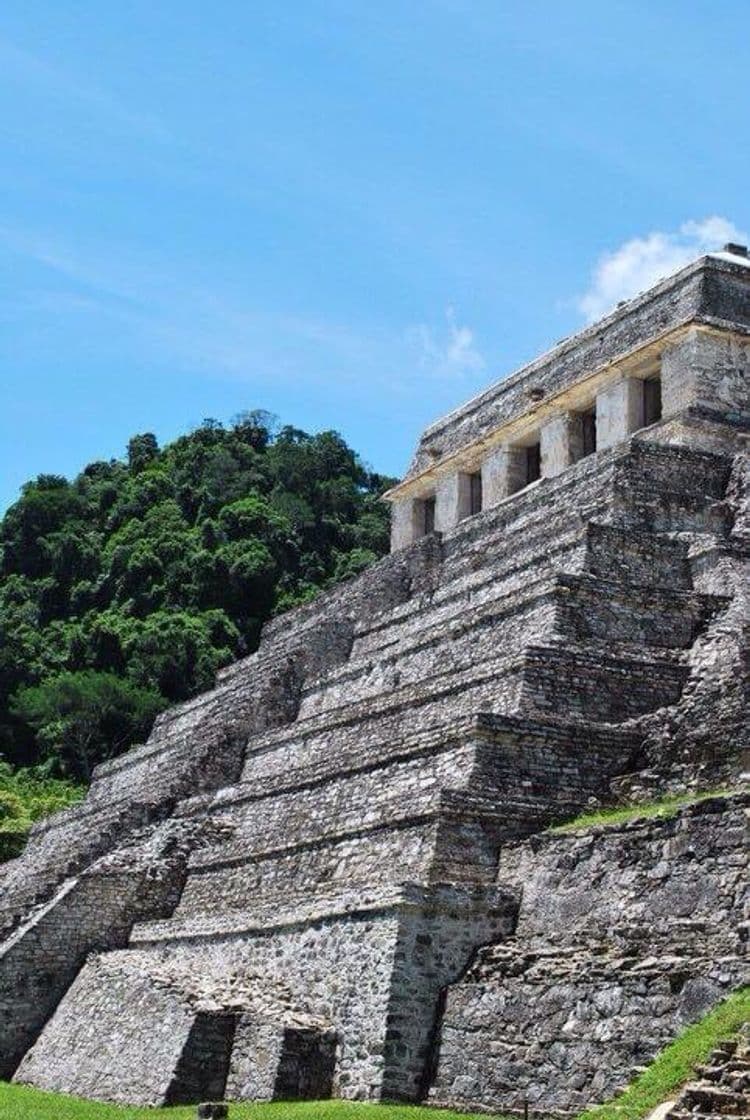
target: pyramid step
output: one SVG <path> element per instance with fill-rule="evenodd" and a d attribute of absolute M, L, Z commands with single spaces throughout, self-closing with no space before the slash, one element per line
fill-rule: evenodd
<path fill-rule="evenodd" d="M 539 633 L 545 622 L 535 616 L 542 604 L 551 602 L 557 585 L 557 576 L 548 575 L 524 581 L 524 586 L 507 592 L 495 584 L 488 584 L 481 598 L 471 599 L 461 597 L 447 604 L 435 605 L 434 601 L 423 604 L 408 618 L 400 617 L 392 622 L 381 623 L 377 632 L 355 639 L 349 661 L 326 676 L 330 681 L 347 675 L 353 676 L 361 669 L 404 657 L 416 650 L 434 650 L 437 656 L 447 642 L 452 647 L 471 631 L 506 628 L 503 638 L 504 645 L 520 648 L 527 633 Z M 316 688 L 320 682 L 310 681 L 307 690 Z"/>
<path fill-rule="evenodd" d="M 419 725 L 426 727 L 461 719 L 481 710 L 513 710 L 520 687 L 521 658 L 517 655 L 506 657 L 501 655 L 462 672 L 444 671 L 415 683 L 397 684 L 376 696 L 348 702 L 343 694 L 339 706 L 300 719 L 294 724 L 255 736 L 248 744 L 242 782 L 279 773 L 294 765 L 313 762 L 330 754 L 331 750 L 355 748 L 370 751 L 378 744 L 403 737 L 405 729 Z"/>
<path fill-rule="evenodd" d="M 600 639 L 609 643 L 627 642 L 666 648 L 687 648 L 710 618 L 730 602 L 729 598 L 686 591 L 635 585 L 625 585 L 588 574 L 558 576 L 556 584 L 559 603 L 556 625 L 559 635 L 581 641 Z"/>
<path fill-rule="evenodd" d="M 712 1064 L 700 1065 L 696 1067 L 696 1071 L 699 1075 L 701 1079 L 708 1081 L 717 1081 L 723 1076 L 731 1074 L 750 1074 L 750 1060 L 740 1057 L 733 1057 L 723 1061 L 715 1062 Z"/>
<path fill-rule="evenodd" d="M 561 713 L 602 722 L 621 722 L 677 702 L 688 675 L 688 668 L 678 661 L 662 658 L 608 655 L 605 649 L 593 651 L 584 647 L 539 647 L 527 647 L 524 654 L 523 679 L 519 700 L 519 709 L 540 712 Z"/>
<path fill-rule="evenodd" d="M 567 642 L 574 646 L 591 641 L 639 659 L 642 649 L 681 649 L 690 645 L 711 616 L 724 606 L 727 600 L 720 597 L 645 588 L 628 588 L 587 575 L 562 575 L 530 585 L 526 590 L 475 607 L 467 606 L 451 621 L 434 622 L 426 611 L 422 624 L 396 627 L 391 644 L 377 651 L 355 646 L 350 660 L 320 678 L 309 681 L 303 690 L 299 714 L 302 719 L 348 704 L 392 692 L 395 686 L 420 683 L 442 672 L 462 673 L 491 659 L 499 649 L 507 656 L 524 651 L 530 645 Z"/>
<path fill-rule="evenodd" d="M 746 1094 L 731 1091 L 709 1083 L 696 1083 L 685 1087 L 678 1103 L 690 1113 L 715 1114 L 721 1116 L 747 1116 L 749 1100 Z"/>
<path fill-rule="evenodd" d="M 710 1059 L 714 1064 L 722 1063 L 735 1054 L 737 1050 L 738 1044 L 735 1040 L 725 1040 L 714 1048 L 711 1052 Z"/>
<path fill-rule="evenodd" d="M 685 541 L 666 536 L 626 529 L 616 525 L 593 522 L 587 526 L 586 536 L 584 570 L 592 576 L 629 585 L 689 591 L 693 585 L 687 545 Z"/>
<path fill-rule="evenodd" d="M 444 656 L 444 644 L 448 639 L 452 658 L 457 658 L 461 640 L 472 643 L 472 655 L 476 657 L 475 642 L 481 640 L 481 632 L 492 632 L 492 641 L 508 649 L 521 647 L 525 641 L 559 637 L 580 641 L 593 639 L 682 649 L 690 645 L 709 618 L 728 603 L 726 598 L 685 591 L 623 584 L 584 573 L 562 574 L 528 582 L 521 593 L 494 593 L 481 601 L 462 601 L 453 605 L 449 614 L 428 604 L 417 618 L 401 619 L 355 640 L 349 662 L 328 674 L 326 681 L 309 681 L 304 697 L 309 697 L 337 681 L 353 681 L 386 667 L 408 673 L 408 656 L 419 654 L 437 659 Z"/>

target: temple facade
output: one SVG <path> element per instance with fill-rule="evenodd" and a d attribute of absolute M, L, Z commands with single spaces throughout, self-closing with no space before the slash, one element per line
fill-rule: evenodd
<path fill-rule="evenodd" d="M 403 481 L 385 496 L 392 504 L 392 550 L 406 547 L 428 531 L 448 532 L 461 520 L 496 505 L 539 480 L 554 477 L 588 455 L 613 447 L 636 433 L 661 443 L 687 439 L 696 446 L 713 446 L 706 433 L 698 433 L 693 421 L 703 417 L 739 423 L 748 415 L 746 274 L 750 264 L 745 246 L 729 245 L 720 253 L 705 257 L 560 345 L 427 428 L 414 459 Z M 681 420 L 692 430 L 678 433 L 675 424 Z"/>
<path fill-rule="evenodd" d="M 0 1077 L 86 1097 L 146 1105 L 202 1101 L 310 1098 L 397 1099 L 561 1118 L 613 1097 L 682 1030 L 747 982 L 750 638 L 750 262 L 744 247 L 701 258 L 426 429 L 405 479 L 385 495 L 393 510 L 393 551 L 362 574 L 266 624 L 258 652 L 220 672 L 213 689 L 160 715 L 147 742 L 98 768 L 85 802 L 36 824 L 24 854 L 0 868 Z M 583 814 L 680 793 L 686 804 L 664 815 L 557 831 Z"/>

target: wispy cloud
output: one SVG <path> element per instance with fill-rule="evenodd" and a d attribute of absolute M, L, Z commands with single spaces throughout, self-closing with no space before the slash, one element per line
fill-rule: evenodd
<path fill-rule="evenodd" d="M 228 284 L 210 283 L 155 255 L 128 246 L 75 243 L 49 233 L 0 225 L 0 250 L 39 265 L 35 280 L 0 304 L 0 313 L 33 306 L 41 316 L 89 316 L 112 325 L 111 335 L 163 366 L 251 382 L 326 385 L 333 379 L 354 389 L 365 380 L 397 394 L 407 394 L 439 377 L 447 382 L 485 369 L 472 329 L 458 321 L 452 307 L 447 308 L 441 327 L 389 325 L 373 322 L 341 322 L 321 316 L 254 306 Z"/>
<path fill-rule="evenodd" d="M 136 111 L 106 90 L 92 83 L 73 76 L 62 68 L 51 64 L 40 56 L 19 47 L 6 39 L 0 39 L 0 79 L 4 83 L 12 83 L 38 90 L 56 100 L 64 99 L 102 117 L 108 129 L 115 127 L 132 133 L 140 137 L 160 141 L 168 139 L 168 131 L 156 115 Z"/>
<path fill-rule="evenodd" d="M 432 375 L 442 377 L 453 377 L 479 372 L 485 368 L 486 363 L 476 344 L 474 331 L 466 325 L 457 323 L 454 307 L 450 306 L 445 310 L 445 322 L 439 329 L 424 323 L 409 328 L 407 334 L 412 344 L 416 346 L 420 368 Z"/>
<path fill-rule="evenodd" d="M 645 236 L 626 241 L 614 251 L 603 256 L 594 268 L 588 290 L 576 301 L 578 308 L 590 323 L 612 309 L 618 302 L 632 297 L 682 267 L 701 254 L 720 249 L 723 243 L 730 241 L 747 243 L 747 235 L 728 219 L 720 216 L 713 216 L 700 220 L 688 220 L 674 232 L 654 231 Z"/>

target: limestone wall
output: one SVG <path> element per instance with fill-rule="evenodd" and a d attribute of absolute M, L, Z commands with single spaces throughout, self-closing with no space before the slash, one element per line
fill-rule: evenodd
<path fill-rule="evenodd" d="M 560 343 L 554 348 L 427 428 L 422 437 L 406 477 L 410 478 L 488 434 L 502 424 L 534 409 L 535 404 L 562 392 L 614 361 L 677 327 L 693 322 L 743 329 L 750 325 L 750 272 L 746 266 L 710 258 L 704 258 L 671 277 L 593 326 Z"/>
<path fill-rule="evenodd" d="M 171 913 L 179 898 L 185 874 L 188 848 L 178 829 L 167 827 L 164 837 L 157 836 L 117 855 L 102 858 L 80 876 L 67 880 L 47 904 L 37 909 L 0 948 L 0 1076 L 9 1077 L 68 988 L 89 952 L 126 945 L 134 922 L 148 918 L 156 919 Z"/>
<path fill-rule="evenodd" d="M 613 1095 L 687 1024 L 700 1017 L 724 996 L 750 979 L 746 949 L 750 910 L 747 864 L 750 794 L 701 801 L 666 820 L 645 820 L 568 835 L 541 834 L 501 853 L 497 880 L 517 887 L 523 894 L 514 938 L 503 944 L 482 950 L 460 983 L 448 991 L 439 1046 L 436 1080 L 431 1099 L 444 1104 L 481 1106 L 498 1111 L 522 1109 L 524 1100 L 541 1112 L 571 1114 Z"/>
<path fill-rule="evenodd" d="M 665 352 L 662 368 L 662 382 L 666 415 L 675 414 L 692 406 L 707 416 L 727 417 L 736 422 L 747 422 L 750 418 L 750 342 L 734 336 L 723 337 L 692 330 L 682 341 Z"/>
<path fill-rule="evenodd" d="M 608 944 L 623 937 L 622 1002 L 611 1001 L 612 1077 L 634 1060 L 624 1038 L 646 1006 L 655 1023 L 643 1046 L 654 1046 L 683 1020 L 688 992 L 713 1000 L 737 979 L 736 939 L 719 947 L 733 960 L 724 980 L 705 965 L 719 950 L 703 928 L 674 950 L 677 897 L 667 883 L 730 882 L 737 853 L 701 842 L 691 862 L 677 843 L 663 859 L 668 875 L 648 874 L 668 831 L 607 833 L 594 841 L 602 862 L 579 841 L 548 837 L 540 831 L 638 780 L 675 781 L 674 761 L 660 744 L 686 722 L 710 738 L 716 725 L 710 696 L 733 696 L 735 717 L 745 712 L 732 655 L 747 649 L 740 571 L 743 477 L 724 444 L 712 452 L 639 438 L 584 459 L 512 498 L 387 558 L 360 577 L 267 625 L 259 653 L 220 674 L 215 689 L 161 716 L 147 744 L 100 768 L 86 803 L 36 829 L 28 849 L 3 878 L 0 921 L 23 937 L 31 992 L 43 974 L 28 920 L 29 908 L 42 903 L 45 944 L 63 944 L 68 926 L 67 894 L 48 905 L 66 876 L 83 881 L 87 867 L 109 850 L 135 868 L 128 843 L 175 826 L 192 836 L 164 907 L 145 913 L 132 876 L 120 892 L 121 911 L 86 905 L 68 955 L 54 958 L 55 995 L 14 1050 L 24 1049 L 48 1020 L 17 1076 L 32 1083 L 114 1099 L 157 1103 L 215 1091 L 223 1078 L 237 1095 L 275 1095 L 279 1085 L 313 1085 L 335 1046 L 332 1092 L 346 1097 L 419 1099 L 434 1078 L 442 996 L 449 984 L 435 1099 L 475 1104 L 517 1100 L 529 1069 L 540 1067 L 539 1101 L 577 1067 L 576 1102 L 608 1088 L 593 1077 L 594 1049 L 571 1050 L 553 1034 L 576 1017 L 564 1001 L 582 1004 L 588 1024 L 619 968 Z M 671 966 L 640 967 L 653 950 L 638 940 L 639 905 L 658 896 L 667 901 L 657 953 L 678 956 L 687 978 L 680 989 Z M 98 1058 L 91 1022 L 100 1023 L 113 1042 Z M 550 1012 L 544 1034 L 528 1017 L 538 999 Z M 713 760 L 704 752 L 692 773 L 709 781 Z M 738 753 L 743 733 L 739 717 L 726 751 Z M 89 961 L 64 995 L 88 951 L 116 948 Z M 586 988 L 585 962 L 596 964 L 596 983 Z M 588 902 L 599 914 L 593 933 L 583 909 Z M 558 1073 L 545 1065 L 547 1052 L 561 1056 Z M 486 946 L 464 980 L 459 980 L 479 946 Z M 700 834 L 700 813 L 683 818 Z M 719 895 L 706 904 L 722 914 Z M 215 1082 L 199 1080 L 207 1065 Z"/>
<path fill-rule="evenodd" d="M 434 1007 L 439 989 L 462 971 L 475 948 L 482 943 L 508 934 L 515 916 L 516 902 L 513 893 L 486 891 L 467 892 L 444 886 L 427 893 L 414 887 L 400 892 L 376 892 L 368 908 L 354 906 L 350 914 L 305 921 L 301 908 L 287 926 L 269 914 L 265 928 L 240 937 L 204 935 L 107 955 L 90 961 L 17 1073 L 17 1080 L 66 1088 L 70 1092 L 106 1099 L 136 1099 L 144 1103 L 164 1103 L 196 1010 L 232 1009 L 238 1014 L 251 1014 L 280 984 L 294 1012 L 323 1023 L 337 1034 L 338 1048 L 334 1092 L 356 1098 L 417 1094 L 434 1023 Z M 97 1050 L 91 1023 L 105 1033 L 108 1041 Z M 285 1012 L 276 1007 L 276 1022 Z M 186 1002 L 185 991 L 196 993 Z"/>
<path fill-rule="evenodd" d="M 15 1080 L 94 1099 L 150 1106 L 223 1096 L 232 1041 L 233 1023 L 223 1014 L 212 1016 L 193 1007 L 188 1000 L 169 986 L 132 967 L 135 962 L 129 956 L 115 953 L 93 959 L 75 981 L 64 1003 L 35 1047 L 27 1053 Z"/>
<path fill-rule="evenodd" d="M 666 820 L 637 819 L 630 823 L 568 835 L 542 834 L 502 853 L 498 869 L 498 882 L 525 886 L 517 933 L 520 937 L 555 930 L 570 938 L 593 928 L 605 932 L 623 923 L 642 924 L 646 935 L 659 923 L 681 918 L 709 923 L 734 946 L 749 915 L 746 911 L 750 895 L 745 856 L 750 824 L 750 796 L 742 793 L 731 797 L 715 797 L 687 807 Z"/>

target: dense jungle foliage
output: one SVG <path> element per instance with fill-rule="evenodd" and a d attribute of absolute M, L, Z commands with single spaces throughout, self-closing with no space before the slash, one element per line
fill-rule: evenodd
<path fill-rule="evenodd" d="M 37 812 L 26 796 L 36 779 L 42 801 L 51 791 L 69 797 L 68 786 L 49 786 L 52 779 L 85 782 L 96 764 L 146 736 L 155 715 L 164 707 L 209 687 L 218 667 L 256 648 L 263 620 L 315 595 L 322 588 L 356 574 L 387 550 L 387 511 L 377 498 L 392 480 L 370 472 L 336 432 L 313 435 L 279 424 L 265 412 L 240 415 L 229 427 L 213 421 L 161 448 L 151 433 L 131 438 L 126 459 L 91 463 L 73 481 L 45 474 L 26 484 L 0 526 L 0 755 L 13 770 L 0 772 L 0 824 Z"/>

